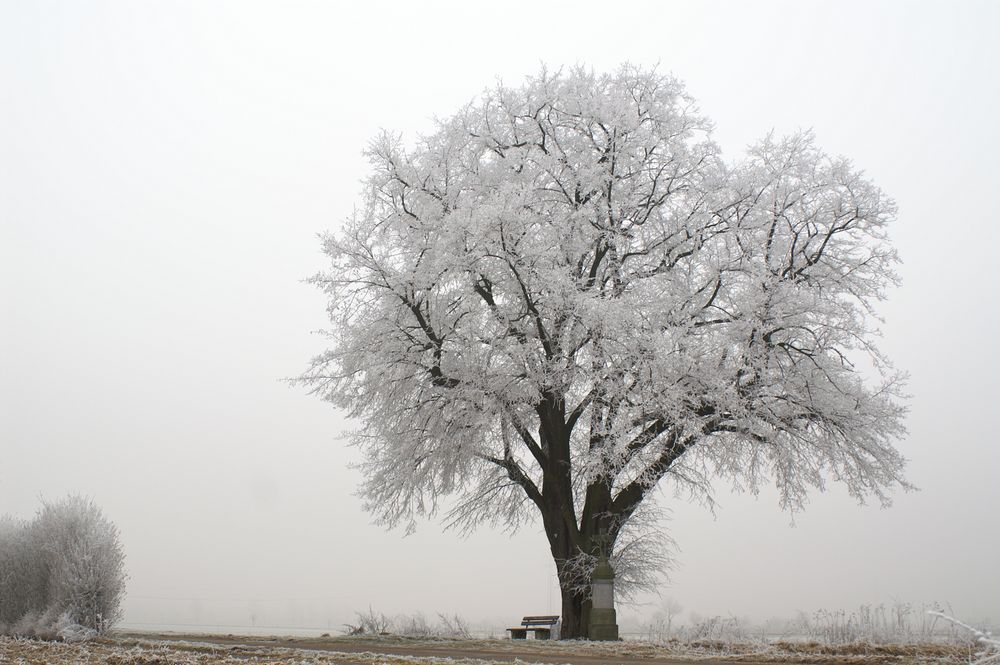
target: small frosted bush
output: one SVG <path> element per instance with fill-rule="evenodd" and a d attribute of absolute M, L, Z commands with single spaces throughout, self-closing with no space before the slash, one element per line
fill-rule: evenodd
<path fill-rule="evenodd" d="M 0 519 L 0 633 L 45 639 L 80 640 L 105 632 L 120 619 L 125 584 L 124 557 L 116 528 L 90 499 L 72 496 L 58 502 L 45 503 L 33 521 L 24 522 L 5 517 Z"/>

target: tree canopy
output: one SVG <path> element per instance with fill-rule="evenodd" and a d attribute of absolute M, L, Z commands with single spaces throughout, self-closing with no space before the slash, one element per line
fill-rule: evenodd
<path fill-rule="evenodd" d="M 331 266 L 312 280 L 329 295 L 330 345 L 303 377 L 315 392 L 360 420 L 352 439 L 364 453 L 362 493 L 370 510 L 386 525 L 409 524 L 451 499 L 447 521 L 465 529 L 484 522 L 512 528 L 541 516 L 563 586 L 564 634 L 583 635 L 579 614 L 586 596 L 577 579 L 606 539 L 618 552 L 621 533 L 666 477 L 678 488 L 709 498 L 713 477 L 752 492 L 771 479 L 785 508 L 800 507 L 809 491 L 834 478 L 858 498 L 888 502 L 892 487 L 902 485 L 904 461 L 893 444 L 903 431 L 902 377 L 878 350 L 875 306 L 896 281 L 897 254 L 885 236 L 895 204 L 847 160 L 823 154 L 809 133 L 762 139 L 739 162 L 725 162 L 694 102 L 677 79 L 626 65 L 615 73 L 599 75 L 582 68 L 540 73 L 520 87 L 495 86 L 412 144 L 389 132 L 371 142 L 365 202 L 339 231 L 322 237 Z"/>

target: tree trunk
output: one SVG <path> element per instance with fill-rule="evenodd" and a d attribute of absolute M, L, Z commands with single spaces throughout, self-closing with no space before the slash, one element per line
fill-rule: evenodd
<path fill-rule="evenodd" d="M 543 522 L 555 565 L 560 586 L 561 602 L 561 618 L 560 639 L 587 639 L 586 593 L 579 593 L 579 580 L 573 579 L 571 572 L 565 568 L 564 563 L 575 558 L 580 552 L 572 537 L 561 510 L 555 505 L 549 505 L 547 510 L 543 512 Z"/>
<path fill-rule="evenodd" d="M 543 520 L 550 526 L 546 529 L 551 551 L 556 567 L 560 586 L 561 604 L 561 620 L 560 639 L 588 639 L 590 603 L 589 599 L 590 591 L 586 580 L 579 579 L 580 571 L 577 567 L 565 567 L 565 562 L 575 559 L 583 553 L 577 544 L 572 541 L 561 515 L 548 514 L 548 519 Z M 596 544 L 588 538 L 583 546 L 587 554 L 597 555 Z"/>
<path fill-rule="evenodd" d="M 588 639 L 590 598 L 589 579 L 581 579 L 578 565 L 566 567 L 566 562 L 573 561 L 583 554 L 597 557 L 600 546 L 609 547 L 617 536 L 617 528 L 610 516 L 611 506 L 611 481 L 602 479 L 591 483 L 587 490 L 582 516 L 578 523 L 574 505 L 570 437 L 572 426 L 567 426 L 564 400 L 560 397 L 549 395 L 538 411 L 540 423 L 538 437 L 546 457 L 540 495 L 537 502 L 559 578 L 561 599 L 561 620 L 560 639 Z"/>
<path fill-rule="evenodd" d="M 587 630 L 586 603 L 583 596 L 574 593 L 573 589 L 561 586 L 561 595 L 562 601 L 561 616 L 560 639 L 584 639 L 588 637 Z"/>

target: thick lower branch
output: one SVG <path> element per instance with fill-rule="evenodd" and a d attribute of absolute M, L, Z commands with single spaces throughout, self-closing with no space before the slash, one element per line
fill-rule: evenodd
<path fill-rule="evenodd" d="M 641 473 L 630 483 L 621 490 L 611 503 L 611 510 L 614 514 L 626 517 L 632 514 L 648 492 L 660 481 L 670 468 L 696 441 L 696 436 L 689 436 L 680 441 L 678 433 L 674 432 L 669 437 L 665 447 L 659 456 Z"/>
<path fill-rule="evenodd" d="M 525 492 L 528 497 L 540 510 L 544 510 L 544 501 L 541 493 L 533 481 L 526 474 L 512 457 L 500 458 L 485 455 L 481 458 L 498 466 L 506 471 L 509 478 L 520 486 Z"/>

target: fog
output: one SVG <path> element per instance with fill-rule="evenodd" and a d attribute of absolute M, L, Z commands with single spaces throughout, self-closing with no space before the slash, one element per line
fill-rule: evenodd
<path fill-rule="evenodd" d="M 120 529 L 129 573 L 126 624 L 207 624 L 338 628 L 358 611 L 457 613 L 471 621 L 501 627 L 527 613 L 559 611 L 554 569 L 539 525 L 512 536 L 484 529 L 465 539 L 428 521 L 412 536 L 374 526 L 356 496 L 358 454 L 339 437 L 353 426 L 342 413 L 288 384 L 324 346 L 325 300 L 302 280 L 324 267 L 316 233 L 336 228 L 359 201 L 366 143 L 383 127 L 415 137 L 499 78 L 512 85 L 541 67 L 581 63 L 609 71 L 625 60 L 676 73 L 716 125 L 715 137 L 731 159 L 762 135 L 812 128 L 822 149 L 849 157 L 897 201 L 900 215 L 890 235 L 902 255 L 902 283 L 882 306 L 885 352 L 911 374 L 909 436 L 900 443 L 918 492 L 896 494 L 893 507 L 860 506 L 834 485 L 795 516 L 779 511 L 776 494 L 733 495 L 720 483 L 716 513 L 667 495 L 677 562 L 660 594 L 619 612 L 625 617 L 649 615 L 668 597 L 690 612 L 762 618 L 896 601 L 949 603 L 964 619 L 1000 621 L 999 440 L 996 435 L 998 287 L 994 256 L 1000 240 L 995 194 L 1000 177 L 998 4 L 985 2 L 860 3 L 507 3 L 490 7 L 463 3 L 229 3 L 25 2 L 0 5 L 0 513 L 29 517 L 47 500 L 75 492 L 91 496 Z"/>

